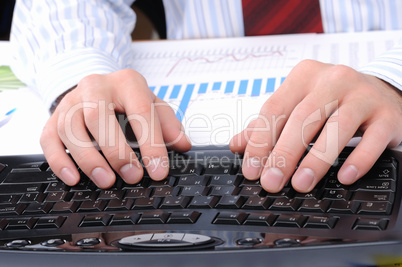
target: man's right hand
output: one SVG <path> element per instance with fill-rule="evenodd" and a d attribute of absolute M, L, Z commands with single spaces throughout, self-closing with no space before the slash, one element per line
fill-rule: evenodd
<path fill-rule="evenodd" d="M 141 153 L 143 163 L 150 177 L 155 180 L 164 179 L 167 175 L 169 166 L 166 147 L 179 151 L 186 151 L 190 149 L 191 145 L 180 122 L 176 117 L 174 112 L 167 103 L 155 96 L 148 86 L 144 77 L 135 71 L 127 69 L 104 75 L 90 75 L 81 80 L 75 89 L 65 95 L 44 127 L 40 142 L 46 158 L 53 172 L 64 182 L 69 185 L 74 185 L 79 181 L 80 176 L 76 166 L 67 153 L 66 148 L 80 169 L 100 188 L 108 188 L 114 184 L 116 177 L 114 171 L 118 173 L 126 182 L 131 184 L 139 182 L 143 175 L 143 169 L 138 159 L 127 142 L 123 132 L 115 116 L 116 112 L 125 113 L 136 137 Z M 91 140 L 91 135 L 96 141 L 104 156 L 103 157 Z"/>

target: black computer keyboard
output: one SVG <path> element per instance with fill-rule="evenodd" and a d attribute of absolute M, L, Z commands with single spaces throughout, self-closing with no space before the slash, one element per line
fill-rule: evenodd
<path fill-rule="evenodd" d="M 210 147 L 196 149 L 184 154 L 169 152 L 171 159 L 169 176 L 164 181 L 154 181 L 145 175 L 139 184 L 127 184 L 119 177 L 112 188 L 101 190 L 82 173 L 81 181 L 76 186 L 67 186 L 54 175 L 42 155 L 0 157 L 0 254 L 10 252 L 73 253 L 77 254 L 118 253 L 122 255 L 135 255 L 139 253 L 209 252 L 222 253 L 245 251 L 263 252 L 287 249 L 310 249 L 314 247 L 331 248 L 338 246 L 349 249 L 349 253 L 354 253 L 352 248 L 367 245 L 365 252 L 378 252 L 380 245 L 390 251 L 388 245 L 402 252 L 402 225 L 400 213 L 401 191 L 400 171 L 401 152 L 386 151 L 367 175 L 354 184 L 347 186 L 337 182 L 337 172 L 352 148 L 345 149 L 319 184 L 310 193 L 300 193 L 291 188 L 290 183 L 279 193 L 269 193 L 262 189 L 258 181 L 249 181 L 243 177 L 241 167 L 242 156 L 232 154 L 228 149 Z"/>

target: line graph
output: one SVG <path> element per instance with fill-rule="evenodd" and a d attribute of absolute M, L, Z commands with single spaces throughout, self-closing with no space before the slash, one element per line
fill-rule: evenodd
<path fill-rule="evenodd" d="M 216 76 L 224 76 L 228 79 L 231 77 L 237 78 L 241 76 L 245 78 L 251 75 L 263 76 L 267 72 L 289 70 L 297 64 L 302 56 L 303 52 L 298 45 L 293 44 L 281 45 L 270 43 L 257 43 L 254 45 L 239 45 L 234 42 L 230 43 L 227 42 L 223 45 L 205 46 L 193 46 L 181 47 L 169 46 L 168 49 L 150 50 L 146 50 L 134 55 L 133 68 L 145 76 L 146 79 L 154 84 L 165 84 L 169 81 L 179 80 L 189 82 L 203 82 L 207 77 Z"/>
<path fill-rule="evenodd" d="M 224 60 L 229 59 L 233 60 L 234 62 L 238 62 L 245 61 L 251 58 L 255 58 L 255 59 L 259 58 L 270 57 L 277 55 L 282 57 L 284 53 L 280 51 L 273 51 L 273 52 L 266 54 L 255 54 L 251 53 L 244 56 L 242 56 L 234 54 L 229 54 L 221 56 L 215 59 L 212 59 L 204 56 L 200 57 L 193 58 L 189 57 L 183 57 L 178 59 L 173 65 L 167 73 L 165 77 L 169 77 L 176 68 L 183 62 L 187 61 L 191 63 L 199 61 L 211 64 L 220 62 Z"/>

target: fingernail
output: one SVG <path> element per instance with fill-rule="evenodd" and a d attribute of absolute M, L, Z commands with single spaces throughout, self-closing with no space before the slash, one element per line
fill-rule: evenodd
<path fill-rule="evenodd" d="M 348 165 L 346 166 L 341 168 L 341 169 L 338 173 L 338 179 L 343 183 L 347 184 L 351 184 L 355 182 L 357 178 L 358 174 L 358 169 L 353 165 Z"/>
<path fill-rule="evenodd" d="M 129 163 L 120 168 L 120 173 L 125 182 L 132 184 L 135 183 L 139 182 L 142 176 L 141 170 L 138 167 L 131 163 Z"/>
<path fill-rule="evenodd" d="M 66 167 L 60 171 L 60 179 L 64 182 L 69 185 L 75 184 L 78 180 L 80 178 L 76 176 L 72 170 Z"/>
<path fill-rule="evenodd" d="M 157 157 L 159 158 L 154 158 L 149 161 L 147 169 L 148 173 L 151 177 L 152 179 L 159 180 L 163 179 L 167 176 L 168 168 L 168 162 L 162 157 Z"/>
<path fill-rule="evenodd" d="M 245 164 L 243 164 L 242 169 L 243 174 L 246 178 L 251 179 L 256 179 L 260 177 L 261 171 L 261 161 L 256 157 L 251 157 L 246 160 Z"/>
<path fill-rule="evenodd" d="M 295 189 L 303 192 L 310 191 L 310 187 L 313 185 L 315 178 L 314 172 L 309 168 L 303 168 L 297 171 L 292 179 L 292 184 Z"/>
<path fill-rule="evenodd" d="M 265 189 L 270 192 L 278 192 L 282 189 L 282 185 L 284 177 L 284 174 L 279 168 L 273 167 L 271 168 L 270 168 L 264 172 L 261 178 L 261 183 L 264 189 Z"/>
<path fill-rule="evenodd" d="M 98 167 L 94 169 L 91 174 L 93 181 L 98 187 L 102 188 L 106 188 L 110 186 L 114 181 L 114 177 L 109 174 L 104 168 Z"/>

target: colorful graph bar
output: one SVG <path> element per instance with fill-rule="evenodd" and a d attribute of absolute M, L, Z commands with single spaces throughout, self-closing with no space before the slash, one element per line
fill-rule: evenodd
<path fill-rule="evenodd" d="M 176 116 L 181 122 L 183 118 L 186 111 L 192 95 L 195 85 L 196 84 L 188 84 L 186 87 L 185 91 L 177 112 L 176 111 Z"/>
<path fill-rule="evenodd" d="M 217 82 L 213 83 L 213 85 L 212 90 L 215 91 L 220 90 L 222 82 Z"/>
<path fill-rule="evenodd" d="M 181 88 L 183 86 L 179 85 L 175 85 L 173 88 L 173 89 L 170 95 L 169 99 L 177 99 Z"/>
<path fill-rule="evenodd" d="M 157 95 L 160 99 L 164 99 L 167 91 L 168 90 L 168 86 L 162 86 L 159 90 L 158 94 Z"/>
<path fill-rule="evenodd" d="M 248 92 L 247 91 L 248 80 L 242 80 L 241 79 L 239 88 L 238 93 L 238 95 L 244 95 Z"/>
<path fill-rule="evenodd" d="M 229 93 L 233 93 L 234 89 L 235 82 L 233 81 L 228 81 L 226 84 L 225 90 L 224 92 L 225 94 Z"/>
<path fill-rule="evenodd" d="M 240 80 L 237 84 L 236 81 L 219 82 L 201 83 L 197 86 L 199 90 L 195 90 L 196 84 L 191 84 L 183 85 L 177 84 L 172 87 L 165 85 L 159 87 L 151 86 L 150 89 L 157 94 L 158 97 L 162 99 L 177 100 L 180 102 L 178 111 L 176 113 L 176 117 L 181 121 L 182 121 L 194 93 L 197 95 L 206 95 L 209 87 L 214 92 L 220 91 L 225 94 L 236 94 L 240 96 L 246 96 L 257 97 L 262 94 L 273 93 L 278 86 L 283 83 L 286 77 L 273 78 L 260 78 L 248 80 Z M 168 91 L 170 87 L 172 91 Z M 184 90 L 183 94 L 180 93 Z"/>
<path fill-rule="evenodd" d="M 276 79 L 274 78 L 268 78 L 267 81 L 266 88 L 265 92 L 268 93 L 273 93 L 275 89 L 275 85 Z"/>
<path fill-rule="evenodd" d="M 251 95 L 253 97 L 259 96 L 260 94 L 261 87 L 262 83 L 262 79 L 255 79 L 253 83 L 253 85 Z"/>
<path fill-rule="evenodd" d="M 208 84 L 209 83 L 201 83 L 198 91 L 198 94 L 205 94 L 207 92 Z"/>

